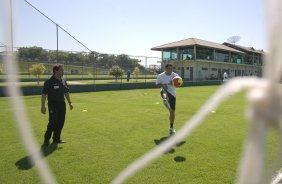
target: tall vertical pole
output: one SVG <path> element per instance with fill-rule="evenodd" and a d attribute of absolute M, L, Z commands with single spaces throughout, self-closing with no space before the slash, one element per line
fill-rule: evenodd
<path fill-rule="evenodd" d="M 97 71 L 96 70 L 97 67 L 96 62 L 95 53 L 94 52 L 90 52 L 90 55 L 94 54 L 93 55 L 93 81 L 94 91 L 96 91 L 96 86 L 95 81 L 96 83 L 95 79 Z M 90 58 L 92 58 L 91 56 Z"/>
<path fill-rule="evenodd" d="M 194 51 L 193 49 L 194 57 L 195 64 L 194 68 L 195 70 L 194 69 L 195 73 L 194 75 L 194 71 L 193 74 L 193 80 L 197 80 L 198 76 L 197 78 L 198 74 L 198 69 L 197 64 L 198 66 L 197 57 L 197 53 L 196 48 L 197 50 L 196 45 L 194 45 Z M 195 79 L 194 77 L 195 76 Z"/>
<path fill-rule="evenodd" d="M 14 47 L 13 42 L 14 44 L 13 39 L 13 11 L 12 4 L 12 0 L 10 0 L 10 23 L 11 21 L 10 26 L 11 33 L 10 38 L 11 42 L 10 45 L 11 43 L 11 48 L 10 48 L 12 53 L 13 53 L 13 49 Z"/>
<path fill-rule="evenodd" d="M 58 24 L 56 24 L 56 30 L 57 44 L 56 57 L 56 61 L 58 64 Z"/>
<path fill-rule="evenodd" d="M 147 56 L 145 56 L 145 84 L 146 82 L 147 74 L 146 69 L 147 71 L 146 67 L 147 69 Z"/>

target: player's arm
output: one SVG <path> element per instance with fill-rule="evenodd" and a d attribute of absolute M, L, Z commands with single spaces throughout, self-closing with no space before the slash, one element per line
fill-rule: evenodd
<path fill-rule="evenodd" d="M 162 89 L 167 89 L 167 85 L 169 84 L 156 83 L 156 86 L 159 87 L 164 88 Z"/>
<path fill-rule="evenodd" d="M 44 114 L 46 113 L 46 109 L 45 104 L 47 95 L 46 94 L 42 94 L 41 97 L 41 113 Z"/>
<path fill-rule="evenodd" d="M 50 89 L 50 85 L 49 80 L 46 80 L 44 83 L 43 90 L 42 88 L 41 103 L 41 113 L 44 114 L 46 113 L 46 108 L 45 106 L 46 98 L 49 93 Z"/>
<path fill-rule="evenodd" d="M 158 75 L 156 82 L 156 86 L 158 87 L 162 87 L 162 85 L 159 77 Z"/>
<path fill-rule="evenodd" d="M 164 88 L 162 89 L 167 89 L 167 85 L 169 84 L 163 84 L 159 77 L 159 75 L 156 81 L 156 86 L 159 87 Z"/>
<path fill-rule="evenodd" d="M 161 84 L 156 84 L 157 87 L 163 87 L 163 84 L 159 83 Z"/>
<path fill-rule="evenodd" d="M 68 91 L 66 94 L 65 92 L 65 96 L 68 102 L 69 106 L 72 111 L 73 107 L 72 103 L 70 99 L 70 95 Z"/>
<path fill-rule="evenodd" d="M 64 80 L 65 84 L 64 88 L 65 86 L 65 90 L 64 95 L 68 102 L 68 103 L 71 111 L 73 109 L 73 105 L 70 98 L 69 88 L 66 80 Z"/>

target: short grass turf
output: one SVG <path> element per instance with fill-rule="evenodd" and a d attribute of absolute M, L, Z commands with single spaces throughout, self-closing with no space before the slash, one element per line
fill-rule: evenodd
<path fill-rule="evenodd" d="M 142 90 L 129 90 L 71 94 L 74 110 L 67 110 L 65 126 L 61 137 L 68 143 L 56 146 L 52 145 L 43 150 L 45 159 L 49 165 L 58 183 L 109 183 L 129 164 L 135 160 L 167 138 L 169 134 L 169 121 L 168 112 L 163 105 L 158 89 L 146 89 Z M 193 184 L 204 183 L 234 183 L 243 145 L 248 129 L 248 124 L 245 115 L 246 104 L 244 92 L 232 96 L 217 108 L 215 113 L 211 113 L 197 129 L 177 146 L 154 161 L 144 169 L 125 182 L 130 184 L 165 183 Z M 40 183 L 37 171 L 28 161 L 29 156 L 22 145 L 18 131 L 14 122 L 11 108 L 7 97 L 1 97 L 0 102 L 0 126 L 1 130 L 0 139 L 1 156 L 0 161 L 0 183 Z M 180 129 L 186 121 L 192 117 L 209 97 L 217 90 L 219 86 L 204 86 L 200 87 L 177 88 L 176 118 L 175 125 L 176 130 Z M 39 151 L 47 125 L 48 115 L 40 114 L 40 96 L 24 97 L 25 107 L 29 117 L 35 138 L 38 144 Z M 277 143 L 277 138 L 273 132 L 268 138 L 268 154 L 271 159 L 274 154 Z"/>

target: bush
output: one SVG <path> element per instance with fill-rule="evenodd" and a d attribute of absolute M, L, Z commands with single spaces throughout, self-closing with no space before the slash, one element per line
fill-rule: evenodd
<path fill-rule="evenodd" d="M 45 66 L 41 63 L 37 64 L 33 64 L 29 69 L 30 73 L 35 76 L 36 76 L 37 80 L 38 79 L 37 83 L 39 86 L 39 83 L 40 75 L 44 74 L 45 70 L 46 70 Z"/>
<path fill-rule="evenodd" d="M 115 82 L 117 82 L 118 77 L 122 77 L 122 76 L 124 72 L 119 66 L 114 66 L 110 69 L 110 73 L 109 74 L 115 77 Z"/>

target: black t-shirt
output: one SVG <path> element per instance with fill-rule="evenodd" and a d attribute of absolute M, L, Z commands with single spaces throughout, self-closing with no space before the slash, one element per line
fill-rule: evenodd
<path fill-rule="evenodd" d="M 44 94 L 48 95 L 48 103 L 53 103 L 64 102 L 64 94 L 69 92 L 69 87 L 68 89 L 67 83 L 65 79 L 62 79 L 61 81 L 56 78 L 54 77 L 56 76 L 52 76 L 51 78 L 45 81 L 44 86 L 42 92 Z"/>

